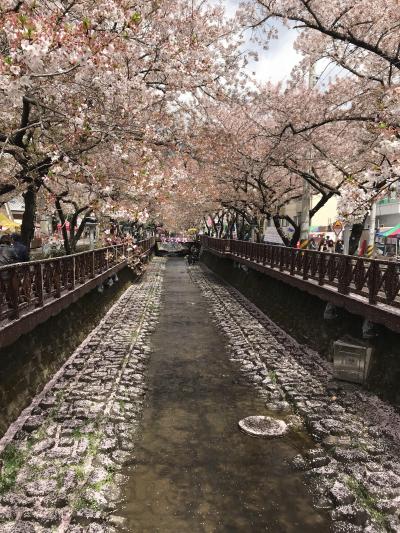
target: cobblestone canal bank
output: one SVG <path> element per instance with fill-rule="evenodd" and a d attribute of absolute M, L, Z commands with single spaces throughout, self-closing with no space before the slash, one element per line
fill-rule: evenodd
<path fill-rule="evenodd" d="M 41 391 L 46 384 L 98 324 L 112 306 L 134 281 L 136 276 L 127 268 L 118 273 L 118 281 L 109 286 L 100 294 L 96 288 L 63 311 L 37 327 L 32 332 L 21 337 L 15 343 L 0 350 L 0 439 L 9 426 L 19 415 L 22 410 L 29 405 L 37 393 Z M 58 332 L 50 336 L 49 332 Z"/>
<path fill-rule="evenodd" d="M 124 464 L 132 459 L 133 439 L 145 392 L 144 374 L 149 354 L 149 336 L 157 321 L 165 260 L 157 259 L 152 262 L 144 279 L 128 289 L 89 336 L 31 404 L 11 426 L 1 441 L 0 514 L 0 532 L 88 531 L 96 532 L 113 530 L 105 521 L 113 499 L 117 497 L 118 473 Z"/>
<path fill-rule="evenodd" d="M 209 270 L 186 266 L 185 260 L 155 258 L 142 281 L 127 290 L 90 335 L 1 439 L 0 533 L 71 532 L 229 532 L 233 531 L 310 532 L 399 532 L 400 486 L 400 419 L 390 407 L 359 388 L 332 381 L 329 364 L 308 348 L 299 345 L 234 289 L 220 282 Z M 237 422 L 255 414 L 284 420 L 290 429 L 282 437 L 271 439 L 254 438 L 240 431 Z"/>
<path fill-rule="evenodd" d="M 299 429 L 304 427 L 318 446 L 305 453 L 296 455 L 292 463 L 294 468 L 304 472 L 314 495 L 316 507 L 330 511 L 334 531 L 371 533 L 381 531 L 400 532 L 400 417 L 392 407 L 358 387 L 333 381 L 330 365 L 315 352 L 299 344 L 272 322 L 234 288 L 225 285 L 209 271 L 197 267 L 192 274 L 204 296 L 209 302 L 216 325 L 223 330 L 229 341 L 230 356 L 250 382 L 266 400 L 266 409 L 281 415 L 284 411 Z"/>

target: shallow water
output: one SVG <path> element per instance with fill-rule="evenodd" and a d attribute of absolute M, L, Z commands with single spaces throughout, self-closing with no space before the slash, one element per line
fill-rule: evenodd
<path fill-rule="evenodd" d="M 159 324 L 152 338 L 152 351 L 148 376 L 149 387 L 141 426 L 142 430 L 135 453 L 136 463 L 124 472 L 129 477 L 124 488 L 123 501 L 116 514 L 126 519 L 125 531 L 145 533 L 150 532 L 280 532 L 329 532 L 329 520 L 324 512 L 315 510 L 303 476 L 290 467 L 291 458 L 312 444 L 306 435 L 290 432 L 284 437 L 270 440 L 253 438 L 238 430 L 238 420 L 250 415 L 268 414 L 263 401 L 230 360 L 225 347 L 225 339 L 211 321 L 206 301 L 190 278 L 184 260 L 170 257 L 167 263 L 162 309 Z"/>

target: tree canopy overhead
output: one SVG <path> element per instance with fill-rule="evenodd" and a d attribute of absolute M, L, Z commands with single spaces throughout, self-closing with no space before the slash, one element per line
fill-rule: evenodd
<path fill-rule="evenodd" d="M 93 212 L 136 217 L 140 214 L 172 226 L 193 227 L 205 220 L 225 218 L 226 225 L 239 216 L 250 224 L 261 217 L 273 218 L 278 226 L 288 202 L 301 197 L 304 180 L 321 199 L 310 213 L 311 218 L 333 195 L 339 198 L 340 216 L 351 221 L 363 216 L 374 201 L 396 187 L 400 174 L 399 112 L 400 108 L 400 15 L 397 0 L 321 2 L 317 0 L 245 0 L 231 19 L 226 16 L 222 5 L 199 0 L 168 0 L 129 2 L 121 0 L 90 1 L 5 0 L 0 5 L 0 175 L 0 202 L 6 201 L 12 195 L 22 193 L 33 214 L 37 193 L 44 195 L 49 210 L 86 216 Z M 282 22 L 298 34 L 295 46 L 304 56 L 286 85 L 259 84 L 249 76 L 245 67 L 250 54 L 243 45 L 250 31 L 254 39 L 267 47 Z M 327 85 L 309 83 L 310 65 L 335 64 L 335 74 Z M 23 230 L 30 237 L 33 220 L 25 219 Z"/>

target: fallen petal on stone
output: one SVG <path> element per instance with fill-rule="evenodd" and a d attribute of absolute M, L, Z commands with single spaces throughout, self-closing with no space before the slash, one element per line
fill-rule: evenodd
<path fill-rule="evenodd" d="M 288 410 L 290 407 L 289 403 L 285 401 L 277 401 L 275 402 L 268 402 L 266 403 L 266 407 L 268 410 L 275 411 L 279 411 Z"/>

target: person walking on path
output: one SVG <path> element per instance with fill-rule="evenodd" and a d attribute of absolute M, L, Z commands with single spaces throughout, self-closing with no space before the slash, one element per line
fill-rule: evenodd
<path fill-rule="evenodd" d="M 11 245 L 11 239 L 10 235 L 3 235 L 0 239 L 0 267 L 12 264 L 18 262 L 17 256 L 14 249 Z M 5 292 L 8 300 L 10 300 L 9 291 L 8 283 L 10 279 L 10 272 L 7 268 L 3 271 L 0 271 L 0 283 L 2 288 Z M 3 282 L 5 285 L 4 287 Z"/>
<path fill-rule="evenodd" d="M 344 248 L 342 240 L 338 240 L 335 246 L 335 253 L 342 254 L 344 250 Z"/>
<path fill-rule="evenodd" d="M 18 258 L 14 249 L 11 245 L 11 237 L 8 235 L 3 235 L 0 239 L 0 266 L 3 266 L 18 262 Z"/>
<path fill-rule="evenodd" d="M 17 261 L 20 262 L 26 262 L 30 260 L 29 255 L 27 247 L 23 244 L 22 240 L 21 235 L 14 233 L 16 234 L 11 235 L 12 239 L 13 248 L 17 257 Z"/>
<path fill-rule="evenodd" d="M 324 236 L 323 236 L 319 244 L 319 246 L 318 250 L 321 251 L 326 252 L 327 250 L 327 242 Z"/>
<path fill-rule="evenodd" d="M 317 245 L 314 239 L 315 238 L 311 238 L 309 242 L 308 248 L 311 250 L 317 250 Z"/>

